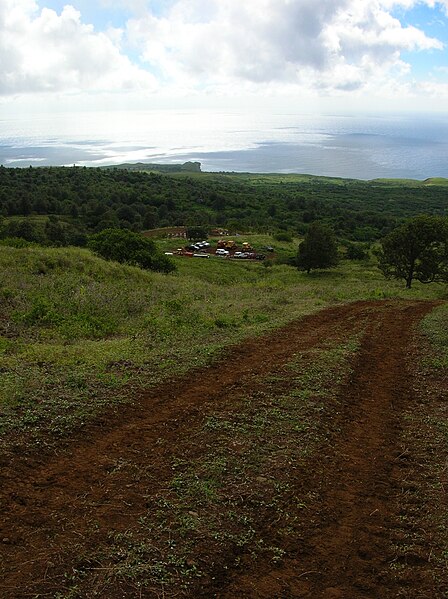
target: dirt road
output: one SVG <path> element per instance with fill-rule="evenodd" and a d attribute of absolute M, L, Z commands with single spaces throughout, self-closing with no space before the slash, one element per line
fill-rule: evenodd
<path fill-rule="evenodd" d="M 33 597 L 226 597 L 384 599 L 395 597 L 444 597 L 431 572 L 430 548 L 422 546 L 414 556 L 416 575 L 405 583 L 390 572 L 392 540 L 400 512 L 399 496 L 403 487 L 402 448 L 399 441 L 403 425 L 402 412 L 414 402 L 412 373 L 408 372 L 406 359 L 412 339 L 413 327 L 434 305 L 422 302 L 360 302 L 324 310 L 305 318 L 261 339 L 251 340 L 229 351 L 224 361 L 141 395 L 135 403 L 117 416 L 103 419 L 58 454 L 17 456 L 3 464 L 1 472 L 0 593 L 6 599 Z M 333 421 L 333 432 L 297 471 L 297 486 L 310 497 L 305 515 L 299 509 L 294 517 L 300 521 L 300 534 L 291 535 L 279 561 L 262 557 L 241 560 L 237 566 L 232 556 L 217 553 L 206 578 L 185 588 L 161 584 L 161 591 L 111 576 L 97 576 L 112 569 L 108 561 L 93 561 L 88 556 L 110 546 L 112 539 L 134 527 L 147 513 L 148 504 L 171 483 L 174 456 L 184 455 L 193 461 L 207 446 L 206 432 L 199 446 L 204 423 L 210 415 L 231 409 L 234 399 L 248 393 L 256 380 L 277 372 L 295 352 L 318 348 L 332 339 L 344 340 L 356 331 L 364 333 L 353 363 L 351 376 L 339 388 L 337 410 L 325 416 Z M 257 524 L 266 542 L 276 533 L 265 519 Z M 88 564 L 79 577 L 81 555 Z"/>

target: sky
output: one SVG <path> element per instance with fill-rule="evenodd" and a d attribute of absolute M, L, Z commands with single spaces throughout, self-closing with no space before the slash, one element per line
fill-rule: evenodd
<path fill-rule="evenodd" d="M 303 112 L 324 111 L 448 111 L 448 0 L 72 0 L 68 3 L 57 0 L 0 0 L 0 108 L 5 116 L 38 111 L 138 109 L 261 109 Z"/>

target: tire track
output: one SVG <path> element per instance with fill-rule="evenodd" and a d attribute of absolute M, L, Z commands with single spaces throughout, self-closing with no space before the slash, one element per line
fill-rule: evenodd
<path fill-rule="evenodd" d="M 390 466 L 394 458 L 394 429 L 399 403 L 405 400 L 408 387 L 403 367 L 403 354 L 411 326 L 432 307 L 429 303 L 358 302 L 324 310 L 295 322 L 269 335 L 248 341 L 226 352 L 226 359 L 145 393 L 117 417 L 104 418 L 83 438 L 75 439 L 62 455 L 17 457 L 1 469 L 0 571 L 3 581 L 0 585 L 4 599 L 54 595 L 64 582 L 63 574 L 74 560 L 94 543 L 107 543 L 109 531 L 125 530 L 144 513 L 147 495 L 156 493 L 170 478 L 173 453 L 191 447 L 191 431 L 200 426 L 208 414 L 228 406 L 232 399 L 249 387 L 253 378 L 273 371 L 296 351 L 317 346 L 326 339 L 344 335 L 368 325 L 371 331 L 364 343 L 355 377 L 347 391 L 347 410 L 354 410 L 357 416 L 349 422 L 332 455 L 316 467 L 316 481 L 324 498 L 320 509 L 322 519 L 318 530 L 309 530 L 308 559 L 288 565 L 289 573 L 276 570 L 273 576 L 283 575 L 281 595 L 263 593 L 259 572 L 254 583 L 250 574 L 228 582 L 227 590 L 217 590 L 207 596 L 232 597 L 339 597 L 360 599 L 378 597 L 367 589 L 365 595 L 360 594 L 360 584 L 377 584 L 363 570 L 375 570 L 381 543 L 374 559 L 362 556 L 362 548 L 381 535 L 387 526 Z M 137 480 L 128 467 L 120 470 L 120 463 L 137 465 L 140 473 Z M 310 594 L 300 595 L 296 588 L 308 589 Z M 316 577 L 303 575 L 308 571 L 319 573 Z"/>
<path fill-rule="evenodd" d="M 411 378 L 405 365 L 414 325 L 432 308 L 431 304 L 416 303 L 405 307 L 399 305 L 381 313 L 371 324 L 364 338 L 355 371 L 350 382 L 342 391 L 345 409 L 340 421 L 341 431 L 326 449 L 326 455 L 314 463 L 315 476 L 307 483 L 318 492 L 319 500 L 307 511 L 313 513 L 313 523 L 304 527 L 303 537 L 296 549 L 296 559 L 286 560 L 283 567 L 273 569 L 257 564 L 254 572 L 246 572 L 230 581 L 224 590 L 215 594 L 221 599 L 274 597 L 279 598 L 302 597 L 312 599 L 383 599 L 401 596 L 391 580 L 385 573 L 391 560 L 389 538 L 394 525 L 393 519 L 399 485 L 399 474 L 396 461 L 401 451 L 397 443 L 400 426 L 400 410 L 412 402 Z"/>

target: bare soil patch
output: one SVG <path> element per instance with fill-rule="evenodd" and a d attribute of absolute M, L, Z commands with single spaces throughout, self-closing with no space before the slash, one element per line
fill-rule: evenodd
<path fill-rule="evenodd" d="M 431 547 L 429 537 L 416 549 L 405 554 L 414 567 L 404 579 L 396 575 L 397 556 L 393 546 L 401 509 L 405 509 L 402 490 L 407 470 L 401 439 L 406 423 L 402 419 L 419 397 L 407 355 L 413 343 L 413 326 L 435 305 L 429 302 L 359 302 L 329 309 L 293 323 L 271 335 L 249 341 L 229 350 L 220 362 L 145 393 L 121 414 L 104 418 L 57 454 L 5 456 L 1 465 L 0 588 L 4 599 L 31 597 L 250 597 L 285 598 L 291 597 L 365 599 L 397 597 L 442 598 L 441 583 L 432 576 Z M 189 583 L 161 581 L 159 587 L 140 583 L 147 553 L 130 576 L 117 576 L 117 541 L 149 519 L 164 498 L 173 496 L 173 463 L 183 458 L 190 463 L 212 453 L 217 437 L 205 424 L 240 407 L 242 398 L 262 393 L 268 379 L 274 396 L 277 376 L 296 353 L 310 351 L 307 358 L 332 343 L 341 343 L 355 333 L 362 334 L 359 350 L 354 355 L 350 373 L 320 391 L 319 401 L 307 402 L 316 407 L 313 435 L 299 437 L 310 446 L 310 450 L 279 444 L 278 465 L 259 470 L 244 488 L 237 487 L 246 508 L 254 494 L 251 529 L 270 551 L 255 550 L 253 544 L 219 539 L 205 546 L 200 542 L 178 569 L 184 569 Z M 277 504 L 259 500 L 282 484 L 285 490 Z M 287 396 L 294 380 L 278 376 L 278 396 Z M 186 514 L 197 521 L 210 504 L 204 500 Z M 249 438 L 263 446 L 267 431 L 261 429 Z M 249 447 L 234 447 L 244 465 Z M 291 500 L 306 496 L 306 508 Z M 285 527 L 279 509 L 289 517 Z M 419 486 L 418 472 L 412 485 Z M 325 402 L 325 393 L 335 398 Z M 414 588 L 414 594 L 402 594 Z"/>

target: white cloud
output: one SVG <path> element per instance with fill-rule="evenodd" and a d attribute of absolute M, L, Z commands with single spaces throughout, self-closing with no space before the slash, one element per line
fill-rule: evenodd
<path fill-rule="evenodd" d="M 448 9 L 448 0 L 276 0 L 96 0 L 104 8 L 124 8 L 134 15 L 122 28 L 111 28 L 101 33 L 83 22 L 81 14 L 71 6 L 65 6 L 61 14 L 44 7 L 46 0 L 0 0 L 0 95 L 31 92 L 104 91 L 163 89 L 172 95 L 260 93 L 277 94 L 295 93 L 328 95 L 365 90 L 395 89 L 393 82 L 410 73 L 411 66 L 402 60 L 402 52 L 436 50 L 444 48 L 441 41 L 430 37 L 417 27 L 405 26 L 392 15 L 392 9 L 401 6 L 406 11 L 419 3 Z M 134 64 L 124 51 L 130 47 L 139 56 L 148 70 Z"/>
<path fill-rule="evenodd" d="M 404 27 L 387 9 L 398 3 L 391 0 L 320 0 L 317 6 L 314 0 L 187 0 L 177 0 L 161 18 L 151 13 L 129 20 L 127 28 L 128 39 L 140 50 L 143 59 L 160 70 L 168 81 L 182 82 L 183 85 L 221 87 L 248 84 L 253 86 L 275 82 L 279 85 L 294 85 L 322 89 L 342 89 L 351 90 L 365 86 L 372 78 L 382 76 L 385 70 L 392 73 L 405 72 L 408 67 L 400 58 L 401 51 L 442 49 L 443 44 L 415 27 Z M 415 0 L 399 0 L 402 5 L 413 5 Z"/>
<path fill-rule="evenodd" d="M 60 15 L 52 10 L 43 8 L 40 12 L 35 0 L 0 0 L 0 93 L 6 94 L 47 91 L 72 91 L 83 90 L 150 88 L 155 85 L 155 81 L 150 74 L 134 65 L 119 49 L 119 32 L 112 30 L 108 34 L 95 32 L 93 26 L 82 23 L 80 13 L 71 6 L 65 6 Z"/>
<path fill-rule="evenodd" d="M 427 97 L 433 100 L 437 100 L 441 98 L 445 98 L 445 109 L 446 107 L 446 102 L 448 99 L 448 83 L 441 83 L 433 81 L 429 81 L 416 84 L 416 90 L 418 94 L 424 97 Z"/>

